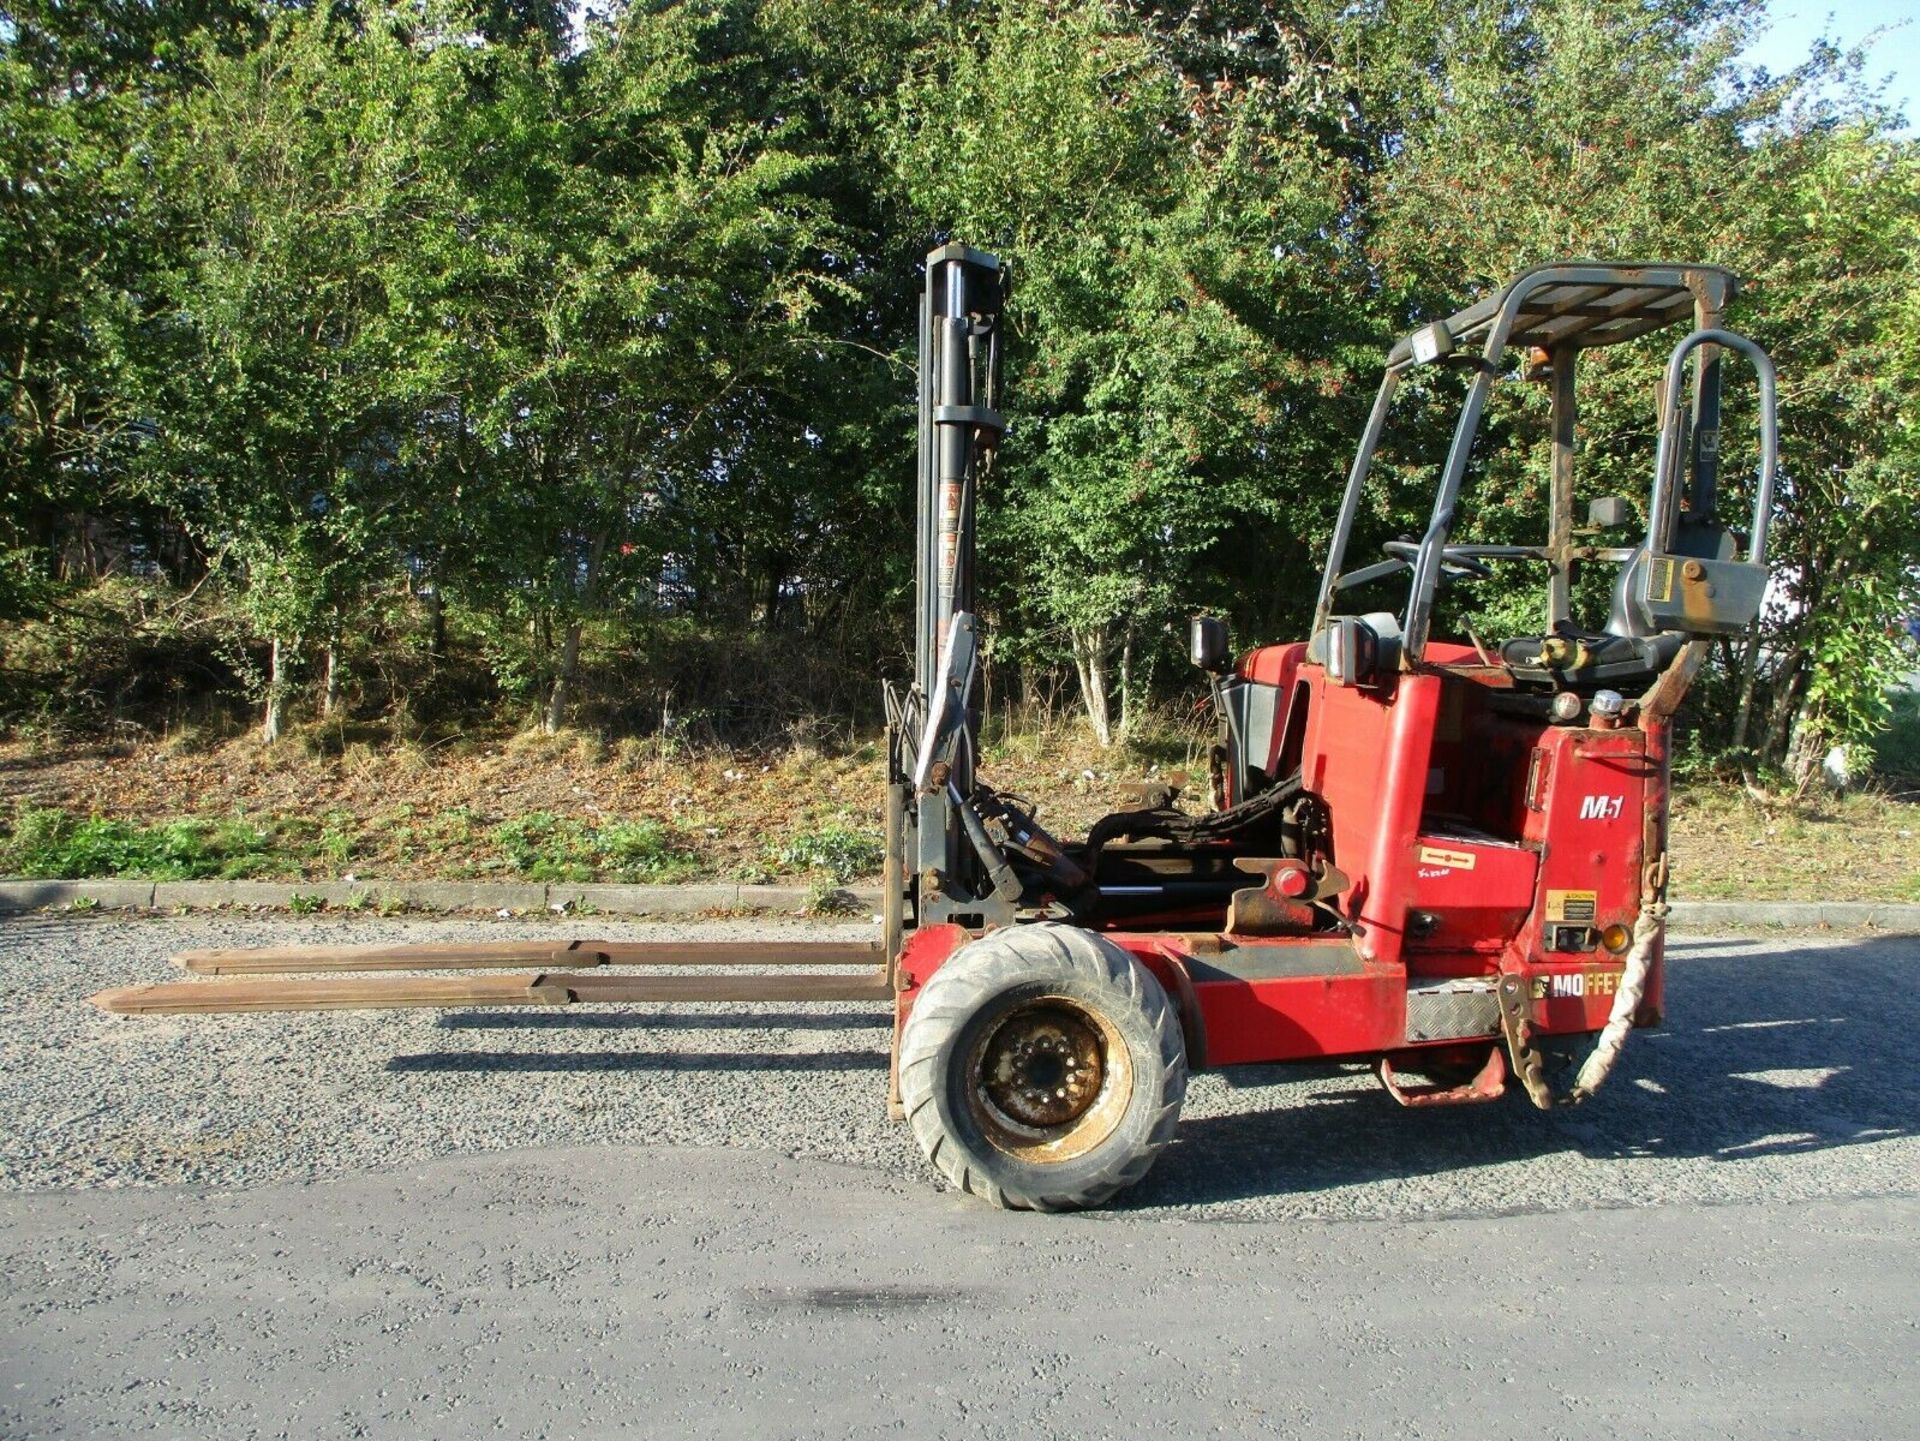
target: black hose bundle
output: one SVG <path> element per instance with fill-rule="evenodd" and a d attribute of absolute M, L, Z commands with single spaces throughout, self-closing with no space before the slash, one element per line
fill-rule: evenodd
<path fill-rule="evenodd" d="M 1230 839 L 1269 819 L 1306 793 L 1300 772 L 1225 809 L 1191 816 L 1170 806 L 1110 813 L 1094 823 L 1087 833 L 1085 866 L 1090 874 L 1096 873 L 1103 846 L 1114 840 L 1150 838 L 1167 839 L 1184 846 Z"/>

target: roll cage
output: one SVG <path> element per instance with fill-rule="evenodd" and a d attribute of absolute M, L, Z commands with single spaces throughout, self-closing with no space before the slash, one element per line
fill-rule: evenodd
<path fill-rule="evenodd" d="M 1726 634 L 1743 630 L 1756 616 L 1765 587 L 1765 542 L 1777 462 L 1775 379 L 1772 364 L 1758 345 L 1723 328 L 1724 313 L 1738 286 L 1731 272 L 1709 265 L 1562 263 L 1527 270 L 1500 291 L 1395 343 L 1348 477 L 1317 601 L 1313 635 L 1323 635 L 1343 590 L 1408 569 L 1412 574 L 1396 645 L 1402 669 L 1419 665 L 1426 648 L 1438 583 L 1446 572 L 1481 571 L 1484 560 L 1536 559 L 1549 567 L 1547 629 L 1570 627 L 1571 577 L 1575 562 L 1617 561 L 1625 574 L 1611 629 L 1634 635 Z M 1644 541 L 1635 546 L 1604 546 L 1576 533 L 1573 508 L 1576 409 L 1575 362 L 1579 352 L 1623 343 L 1690 318 L 1693 328 L 1671 354 L 1661 394 L 1660 436 Z M 1509 346 L 1543 351 L 1551 384 L 1551 474 L 1547 537 L 1538 545 L 1452 545 L 1450 538 L 1471 453 Z M 1468 366 L 1474 371 L 1439 478 L 1426 530 L 1406 553 L 1348 569 L 1346 560 L 1361 502 L 1399 385 L 1411 369 L 1428 364 Z M 1730 348 L 1754 366 L 1760 392 L 1760 470 L 1745 556 L 1718 520 L 1721 352 Z M 1687 361 L 1694 361 L 1691 404 L 1681 405 Z"/>

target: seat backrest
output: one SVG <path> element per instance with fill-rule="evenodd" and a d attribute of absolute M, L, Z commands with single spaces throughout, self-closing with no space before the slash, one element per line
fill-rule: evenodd
<path fill-rule="evenodd" d="M 1659 634 L 1663 628 L 1650 617 L 1641 598 L 1645 593 L 1642 577 L 1649 563 L 1649 551 L 1642 543 L 1621 566 L 1614 583 L 1605 632 L 1615 636 L 1646 637 Z M 1718 525 L 1689 525 L 1682 522 L 1675 543 L 1675 554 L 1716 561 L 1731 561 L 1737 553 L 1737 540 L 1733 533 Z"/>

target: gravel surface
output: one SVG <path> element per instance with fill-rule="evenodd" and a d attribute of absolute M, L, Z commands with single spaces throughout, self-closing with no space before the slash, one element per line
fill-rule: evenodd
<path fill-rule="evenodd" d="M 175 977 L 164 957 L 181 948 L 245 944 L 602 935 L 654 939 L 791 935 L 825 939 L 870 936 L 868 924 L 373 921 L 201 918 L 127 921 L 43 916 L 0 920 L 0 1190 L 186 1183 L 225 1188 L 342 1177 L 459 1153 L 552 1146 L 710 1147 L 856 1165 L 928 1196 L 938 1184 L 904 1129 L 885 1120 L 887 1017 L 876 1008 L 762 1006 L 124 1018 L 101 1015 L 83 998 L 103 986 Z M 1541 1116 L 1516 1094 L 1493 1106 L 1403 1112 L 1358 1068 L 1254 1068 L 1196 1077 L 1177 1141 L 1123 1211 L 1217 1219 L 1432 1217 L 1674 1203 L 1776 1201 L 1913 1193 L 1920 1178 L 1920 1072 L 1912 1064 L 1920 1031 L 1919 938 L 1679 938 L 1671 948 L 1668 1031 L 1635 1036 L 1609 1089 L 1585 1108 Z"/>

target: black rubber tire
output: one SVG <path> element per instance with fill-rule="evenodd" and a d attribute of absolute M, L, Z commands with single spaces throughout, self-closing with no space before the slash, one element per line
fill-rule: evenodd
<path fill-rule="evenodd" d="M 913 1005 L 901 1041 L 901 1093 L 916 1139 L 929 1159 L 955 1186 L 1003 1208 L 1055 1211 L 1098 1206 L 1143 1177 L 1174 1134 L 1189 1072 L 1178 1014 L 1158 981 L 1123 948 L 1091 932 L 1065 925 L 1037 923 L 999 929 L 964 946 L 937 970 Z M 1128 1092 L 1114 1097 L 1109 1128 L 1083 1151 L 1063 1159 L 1034 1160 L 1000 1144 L 969 1099 L 976 1087 L 972 1060 L 1003 1021 L 1031 1004 L 1061 1002 L 1098 1020 L 1105 1047 L 1124 1046 Z M 1110 1086 L 1121 1069 L 1110 1057 L 1101 1072 Z"/>

